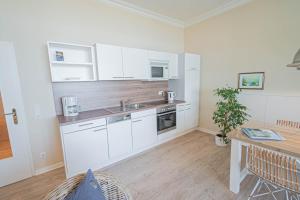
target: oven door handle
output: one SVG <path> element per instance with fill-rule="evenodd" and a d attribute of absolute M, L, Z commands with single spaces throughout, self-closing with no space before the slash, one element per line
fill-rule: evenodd
<path fill-rule="evenodd" d="M 162 114 L 157 114 L 157 116 L 162 116 L 167 114 L 176 113 L 176 111 L 169 111 L 171 112 L 160 113 Z"/>

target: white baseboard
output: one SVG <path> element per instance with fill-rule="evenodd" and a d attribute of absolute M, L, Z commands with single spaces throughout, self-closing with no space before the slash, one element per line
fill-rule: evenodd
<path fill-rule="evenodd" d="M 208 129 L 200 127 L 199 126 L 197 130 L 201 131 L 202 132 L 214 135 L 217 135 L 218 133 L 219 132 Z"/>
<path fill-rule="evenodd" d="M 64 163 L 63 162 L 59 162 L 42 168 L 36 169 L 34 174 L 35 176 L 38 175 L 54 170 L 60 168 L 64 166 Z"/>

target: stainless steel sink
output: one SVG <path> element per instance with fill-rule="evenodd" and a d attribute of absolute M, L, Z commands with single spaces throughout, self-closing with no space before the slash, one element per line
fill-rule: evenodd
<path fill-rule="evenodd" d="M 146 105 L 137 103 L 138 104 L 130 104 L 125 106 L 126 110 L 136 110 L 141 109 L 146 107 Z"/>

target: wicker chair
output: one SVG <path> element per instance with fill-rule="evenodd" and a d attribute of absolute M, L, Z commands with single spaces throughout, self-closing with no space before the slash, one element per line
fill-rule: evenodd
<path fill-rule="evenodd" d="M 258 146 L 250 145 L 248 148 L 248 152 L 247 165 L 248 171 L 255 175 L 259 178 L 248 199 L 249 200 L 260 198 L 260 199 L 264 199 L 268 196 L 275 200 L 279 199 L 275 196 L 280 193 L 284 195 L 286 200 L 300 200 L 300 186 L 299 182 L 300 172 L 298 168 L 298 161 L 297 159 L 282 153 L 272 151 Z M 263 186 L 268 189 L 263 192 L 260 191 Z"/>
<path fill-rule="evenodd" d="M 94 175 L 96 179 L 100 185 L 107 200 L 132 200 L 132 198 L 129 193 L 123 185 L 117 180 L 113 177 L 99 172 L 94 172 Z M 86 174 L 81 174 L 79 175 L 78 175 L 68 179 L 63 183 L 49 193 L 47 195 L 43 200 L 62 200 L 78 186 L 80 182 L 84 179 L 85 175 Z"/>

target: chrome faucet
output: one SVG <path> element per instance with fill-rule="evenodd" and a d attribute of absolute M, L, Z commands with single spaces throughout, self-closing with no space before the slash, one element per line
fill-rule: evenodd
<path fill-rule="evenodd" d="M 123 111 L 127 110 L 126 109 L 126 105 L 129 101 L 129 99 L 125 99 L 127 100 L 123 99 L 120 101 L 120 105 Z"/>

